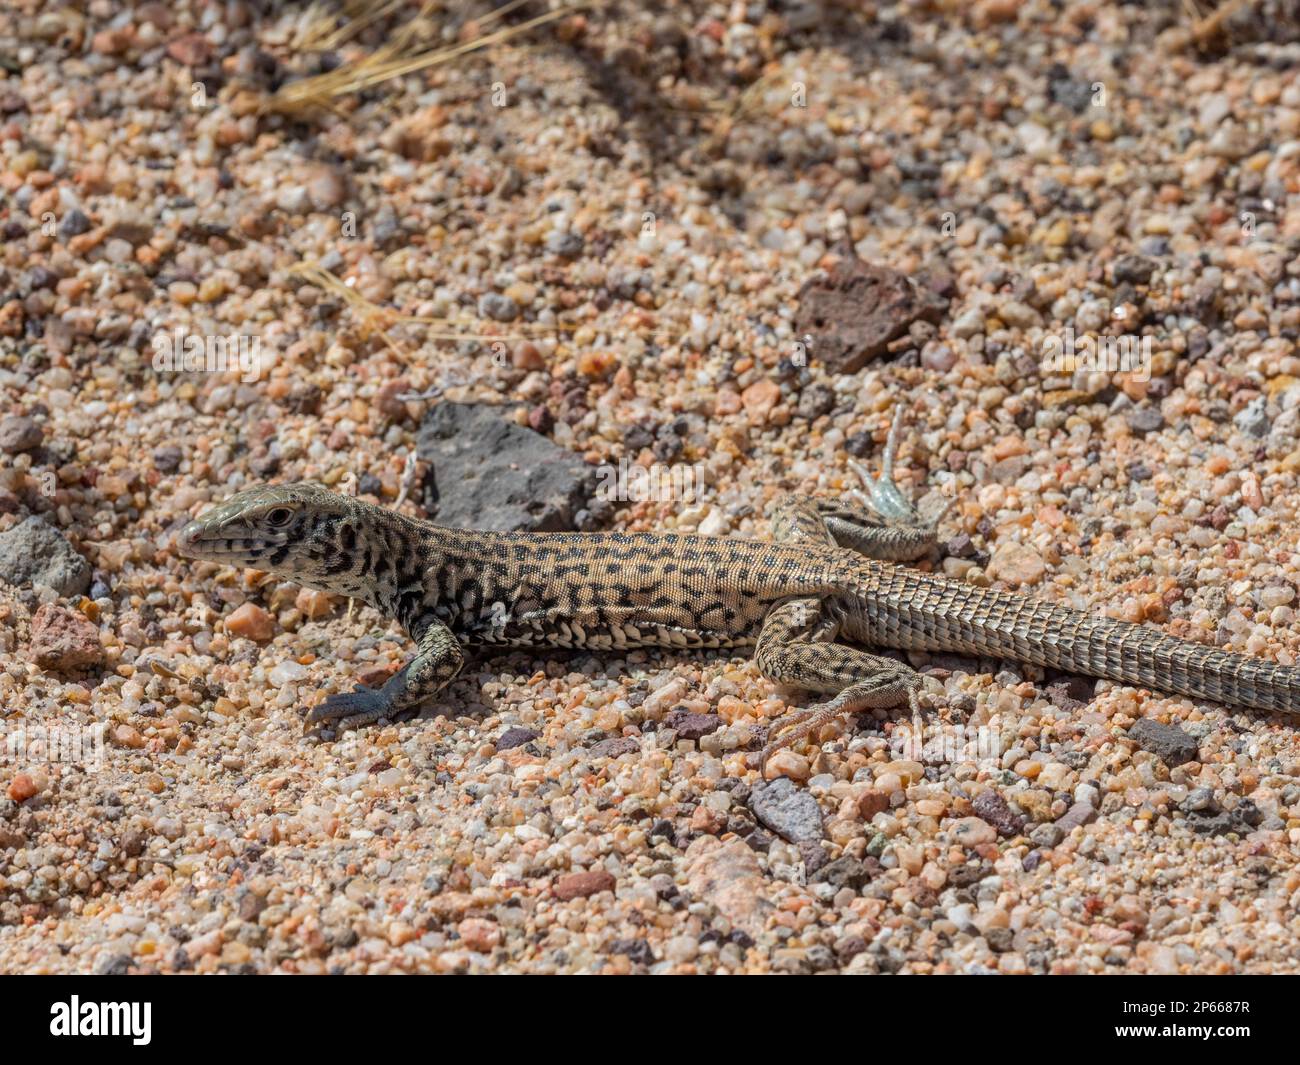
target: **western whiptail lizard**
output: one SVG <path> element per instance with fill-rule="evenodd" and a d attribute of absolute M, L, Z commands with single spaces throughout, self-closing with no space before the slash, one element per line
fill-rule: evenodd
<path fill-rule="evenodd" d="M 904 663 L 848 645 L 971 654 L 1030 663 L 1231 705 L 1286 712 L 1300 711 L 1300 669 L 1175 639 L 1154 628 L 1092 615 L 1001 591 L 988 590 L 894 565 L 925 555 L 936 541 L 936 522 L 922 520 L 891 479 L 901 420 L 896 418 L 885 451 L 882 476 L 876 481 L 857 468 L 866 489 L 848 504 L 787 495 L 773 512 L 773 542 L 699 536 L 616 533 L 496 533 L 440 527 L 306 483 L 248 488 L 184 527 L 177 540 L 182 554 L 255 567 L 309 587 L 360 599 L 401 623 L 419 646 L 415 658 L 380 688 L 330 695 L 307 715 L 309 723 L 357 727 L 409 711 L 447 685 L 462 669 L 465 648 L 546 646 L 600 650 L 655 646 L 676 649 L 754 647 L 759 670 L 771 680 L 831 696 L 826 702 L 786 715 L 762 754 L 762 761 L 844 714 L 908 704 L 918 714 L 922 677 Z"/>

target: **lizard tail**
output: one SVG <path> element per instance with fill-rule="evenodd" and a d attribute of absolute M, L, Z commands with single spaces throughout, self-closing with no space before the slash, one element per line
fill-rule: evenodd
<path fill-rule="evenodd" d="M 977 588 L 916 573 L 898 576 L 872 566 L 864 583 L 859 575 L 857 597 L 862 605 L 857 627 L 864 642 L 904 649 L 956 651 L 1030 663 L 1238 707 L 1300 714 L 1300 669 L 1175 638 L 1151 626 L 1110 619 L 1008 593 Z"/>

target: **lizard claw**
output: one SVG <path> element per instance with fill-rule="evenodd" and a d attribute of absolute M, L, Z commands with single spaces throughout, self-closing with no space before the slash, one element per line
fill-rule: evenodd
<path fill-rule="evenodd" d="M 388 715 L 391 709 L 388 701 L 379 690 L 363 689 L 351 693 L 330 695 L 306 715 L 307 725 L 332 724 L 340 731 L 347 728 L 359 728 L 375 722 Z"/>

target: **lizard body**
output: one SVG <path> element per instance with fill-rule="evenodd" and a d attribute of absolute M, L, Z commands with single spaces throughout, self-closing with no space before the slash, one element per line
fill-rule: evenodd
<path fill-rule="evenodd" d="M 892 483 L 892 468 L 900 422 L 894 421 L 880 479 L 866 478 L 856 506 L 787 496 L 774 513 L 774 542 L 713 537 L 620 533 L 494 533 L 440 527 L 306 483 L 246 489 L 184 528 L 177 539 L 182 554 L 257 567 L 313 588 L 358 598 L 400 622 L 420 646 L 414 659 L 380 689 L 332 695 L 309 713 L 309 722 L 359 726 L 411 709 L 444 687 L 462 668 L 465 648 L 500 646 L 584 648 L 595 651 L 650 646 L 673 648 L 754 648 L 760 671 L 770 679 L 832 696 L 827 701 L 786 716 L 762 758 L 815 732 L 838 715 L 908 704 L 918 713 L 921 677 L 903 663 L 852 646 L 956 652 L 1030 663 L 1233 705 L 1273 711 L 1300 712 L 1300 669 L 1173 638 L 1157 629 L 1092 615 L 1011 593 L 984 589 L 894 565 L 925 553 L 936 540 L 934 522 L 924 522 Z"/>

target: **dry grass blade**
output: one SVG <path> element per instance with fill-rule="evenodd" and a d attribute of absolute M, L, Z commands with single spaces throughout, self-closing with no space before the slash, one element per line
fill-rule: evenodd
<path fill-rule="evenodd" d="M 1192 29 L 1193 37 L 1198 44 L 1205 44 L 1214 39 L 1224 32 L 1224 24 L 1242 9 L 1253 5 L 1254 0 L 1230 0 L 1208 15 L 1196 21 Z"/>
<path fill-rule="evenodd" d="M 295 43 L 299 49 L 314 51 L 328 51 L 338 48 L 368 26 L 385 17 L 400 7 L 406 0 L 389 0 L 377 6 L 372 6 L 364 1 L 346 4 L 344 8 L 345 20 L 341 26 L 334 27 L 335 16 L 319 4 L 313 6 L 308 15 L 308 27 Z"/>
<path fill-rule="evenodd" d="M 778 69 L 762 76 L 750 85 L 734 100 L 714 101 L 708 108 L 718 116 L 717 123 L 706 143 L 710 151 L 718 150 L 724 144 L 737 123 L 751 116 L 762 107 L 764 94 L 780 81 L 784 72 Z"/>
<path fill-rule="evenodd" d="M 505 42 L 545 24 L 599 4 L 603 0 L 579 0 L 579 2 L 550 11 L 512 27 L 477 36 L 470 40 L 451 47 L 421 51 L 414 29 L 430 7 L 426 4 L 419 15 L 399 30 L 393 43 L 354 63 L 347 63 L 329 72 L 285 84 L 266 102 L 266 109 L 275 112 L 296 115 L 320 109 L 333 110 L 333 99 L 375 86 L 389 80 L 443 64 L 480 49 Z M 501 17 L 519 5 L 523 0 L 510 0 L 478 21 L 479 25 Z"/>
<path fill-rule="evenodd" d="M 365 335 L 377 332 L 397 355 L 403 354 L 386 331 L 396 325 L 457 325 L 456 320 L 446 317 L 405 315 L 367 299 L 331 272 L 312 262 L 303 261 L 289 269 L 289 273 L 339 297 L 348 305 Z M 525 338 L 529 336 L 549 335 L 576 327 L 566 324 L 548 325 L 541 323 L 524 323 L 524 327 L 516 327 L 510 332 L 490 333 L 467 331 L 425 331 L 424 336 L 428 339 L 459 341 L 464 340 L 498 341 Z"/>

